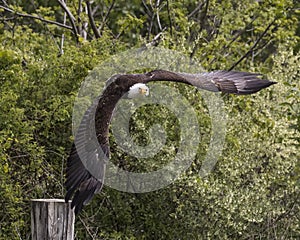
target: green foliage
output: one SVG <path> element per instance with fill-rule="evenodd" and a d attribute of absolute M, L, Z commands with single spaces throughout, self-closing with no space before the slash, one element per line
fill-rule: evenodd
<path fill-rule="evenodd" d="M 282 47 L 281 52 L 274 59 L 275 63 L 273 72 L 268 76 L 280 83 L 272 90 L 249 97 L 233 97 L 228 100 L 230 120 L 233 124 L 229 125 L 227 131 L 227 140 L 223 154 L 214 171 L 207 179 L 200 179 L 196 177 L 188 178 L 187 187 L 178 201 L 176 216 L 181 219 L 193 219 L 185 224 L 195 239 L 201 231 L 207 237 L 212 239 L 219 238 L 224 239 L 257 238 L 268 239 L 274 234 L 291 238 L 299 236 L 299 224 L 298 220 L 299 214 L 299 171 L 296 167 L 299 163 L 299 128 L 292 127 L 297 121 L 299 114 L 289 105 L 297 99 L 298 103 L 293 106 L 298 109 L 299 101 L 299 96 L 289 98 L 291 89 L 286 83 L 292 81 L 296 91 L 300 86 L 298 81 L 290 80 L 291 75 L 299 79 L 298 64 L 295 60 L 299 58 Z M 289 67 L 282 67 L 283 62 L 287 63 Z"/>
<path fill-rule="evenodd" d="M 60 198 L 64 196 L 63 171 L 72 141 L 71 124 L 73 103 L 80 85 L 91 70 L 109 57 L 133 46 L 138 47 L 148 42 L 163 29 L 160 45 L 186 54 L 198 61 L 207 69 L 229 69 L 249 51 L 245 59 L 238 64 L 235 69 L 262 73 L 279 84 L 252 96 L 223 96 L 228 116 L 227 133 L 223 153 L 212 173 L 205 178 L 201 178 L 198 173 L 208 148 L 211 135 L 211 120 L 204 100 L 190 87 L 175 85 L 179 92 L 189 100 L 197 113 L 201 142 L 194 163 L 176 182 L 163 189 L 148 193 L 136 194 L 123 193 L 106 187 L 85 209 L 76 222 L 76 239 L 293 239 L 300 237 L 299 214 L 300 153 L 299 149 L 300 129 L 299 41 L 300 25 L 299 2 L 290 0 L 262 1 L 161 1 L 158 7 L 154 1 L 115 1 L 104 1 L 96 0 L 91 7 L 99 6 L 95 23 L 101 31 L 101 37 L 96 39 L 91 28 L 87 28 L 87 38 L 81 33 L 77 36 L 70 30 L 32 18 L 23 17 L 1 10 L 0 39 L 2 44 L 0 50 L 0 239 L 30 239 L 30 198 Z M 146 172 L 161 168 L 175 156 L 178 143 L 178 120 L 166 107 L 146 106 L 135 112 L 132 118 L 131 133 L 136 142 L 143 146 L 148 145 L 151 126 L 160 123 L 167 132 L 167 143 L 163 150 L 151 159 L 136 159 L 118 149 L 112 136 L 112 162 L 136 172 Z M 35 1 L 34 5 L 26 1 L 11 1 L 10 7 L 19 13 L 31 14 L 47 20 L 62 22 L 64 12 L 56 1 Z M 72 13 L 78 30 L 82 27 L 82 22 L 88 21 L 88 15 L 84 12 L 77 16 L 78 0 L 66 4 Z M 64 33 L 64 43 L 62 48 L 61 39 Z M 71 25 L 67 17 L 66 25 Z"/>
<path fill-rule="evenodd" d="M 1 83 L 0 90 L 1 103 L 0 108 L 0 142 L 1 146 L 0 153 L 1 201 L 2 207 L 0 211 L 1 219 L 0 239 L 12 239 L 20 234 L 27 237 L 30 232 L 29 228 L 30 199 L 44 197 L 63 197 L 63 175 L 62 167 L 65 163 L 65 158 L 71 144 L 71 128 L 72 106 L 78 88 L 90 69 L 102 58 L 106 57 L 108 53 L 104 48 L 111 43 L 104 38 L 97 42 L 87 43 L 78 51 L 77 47 L 70 46 L 60 58 L 57 47 L 54 41 L 50 45 L 48 36 L 43 36 L 28 29 L 24 32 L 21 28 L 17 28 L 13 35 L 5 30 L 0 42 L 4 43 L 0 50 L 0 79 Z M 102 56 L 98 55 L 101 50 Z"/>

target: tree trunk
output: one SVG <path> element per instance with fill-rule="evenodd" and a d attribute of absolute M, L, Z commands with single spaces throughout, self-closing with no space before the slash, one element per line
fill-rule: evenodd
<path fill-rule="evenodd" d="M 67 203 L 62 199 L 32 199 L 31 221 L 32 240 L 74 240 L 74 223 L 75 217 L 74 212 L 71 208 L 71 202 Z"/>

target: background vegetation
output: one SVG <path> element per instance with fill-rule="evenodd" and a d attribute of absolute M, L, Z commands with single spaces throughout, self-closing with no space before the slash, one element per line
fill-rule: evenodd
<path fill-rule="evenodd" d="M 150 44 L 179 51 L 202 64 L 206 70 L 231 69 L 262 73 L 279 84 L 252 96 L 223 96 L 229 116 L 225 148 L 213 172 L 205 178 L 200 178 L 198 172 L 206 152 L 210 134 L 210 118 L 200 96 L 195 96 L 189 87 L 176 86 L 189 99 L 196 99 L 195 108 L 198 114 L 201 134 L 204 140 L 199 148 L 196 160 L 180 179 L 166 188 L 153 192 L 141 194 L 123 193 L 106 187 L 78 217 L 76 223 L 76 239 L 293 239 L 300 238 L 299 180 L 300 98 L 300 52 L 300 3 L 296 0 L 249 0 L 245 1 L 227 0 L 221 1 L 211 0 L 121 1 L 103 0 L 86 1 L 80 0 L 66 1 L 60 0 L 40 1 L 0 0 L 0 132 L 0 239 L 30 239 L 30 198 L 63 198 L 65 190 L 63 186 L 65 161 L 72 143 L 71 123 L 73 103 L 81 83 L 91 70 L 112 55 L 131 48 Z M 177 123 L 166 109 L 153 109 L 150 115 L 162 120 L 170 132 L 169 139 L 176 142 L 177 134 L 171 134 Z M 143 162 L 119 152 L 113 143 L 112 152 L 112 161 L 125 160 L 126 167 L 144 171 Z M 151 117 L 145 108 L 136 117 L 141 123 Z M 151 160 L 154 165 L 163 163 L 161 157 L 175 154 L 167 151 Z M 138 122 L 136 133 L 140 133 Z"/>

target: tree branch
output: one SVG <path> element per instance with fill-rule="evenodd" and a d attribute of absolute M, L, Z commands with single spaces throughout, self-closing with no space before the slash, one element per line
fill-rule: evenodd
<path fill-rule="evenodd" d="M 223 47 L 220 52 L 220 54 L 224 54 L 225 51 L 239 38 L 242 34 L 246 32 L 248 27 L 252 25 L 257 18 L 258 17 L 254 17 L 250 23 L 248 24 L 247 25 L 243 30 L 237 32 L 230 42 Z M 217 59 L 216 55 L 209 63 L 209 65 L 212 65 Z"/>
<path fill-rule="evenodd" d="M 159 42 L 160 44 L 161 38 L 161 37 L 163 33 L 166 29 L 166 26 L 164 29 L 153 38 L 151 42 L 147 43 L 145 46 L 146 48 L 158 46 Z"/>
<path fill-rule="evenodd" d="M 76 25 L 74 20 L 75 20 L 74 16 L 73 15 L 68 8 L 65 3 L 61 0 L 57 0 L 60 5 L 67 14 L 72 26 L 73 31 L 76 37 L 77 43 L 78 41 L 78 33 Z"/>
<path fill-rule="evenodd" d="M 79 0 L 78 4 L 77 13 L 77 19 L 78 27 L 77 27 L 79 35 L 82 36 L 82 27 L 81 22 L 82 22 L 81 18 L 82 8 L 82 0 Z"/>
<path fill-rule="evenodd" d="M 87 0 L 86 3 L 88 12 L 88 16 L 91 26 L 92 29 L 96 38 L 100 38 L 101 36 L 101 35 L 95 23 L 94 18 L 92 12 L 91 5 L 89 0 Z"/>
<path fill-rule="evenodd" d="M 201 16 L 200 20 L 201 28 L 203 28 L 204 22 L 208 12 L 209 2 L 209 0 L 206 0 L 205 8 L 202 15 Z"/>
<path fill-rule="evenodd" d="M 159 13 L 160 9 L 159 10 L 160 0 L 157 0 L 155 8 L 156 9 L 157 23 L 160 31 L 162 31 L 162 26 L 161 25 Z"/>
<path fill-rule="evenodd" d="M 103 29 L 106 21 L 108 17 L 114 6 L 115 2 L 115 0 L 113 0 L 107 12 L 103 18 L 101 25 L 99 28 L 99 32 L 101 32 Z"/>
<path fill-rule="evenodd" d="M 77 12 L 77 13 L 78 31 L 80 36 L 85 40 L 87 40 L 87 35 L 88 21 L 84 18 L 83 20 L 81 17 L 81 13 L 84 12 L 87 16 L 87 8 L 86 4 L 83 8 L 83 4 L 82 1 L 84 0 L 79 0 Z"/>
<path fill-rule="evenodd" d="M 7 1 L 3 0 L 2 1 L 6 7 L 10 7 L 9 6 L 6 2 Z"/>
<path fill-rule="evenodd" d="M 172 31 L 173 33 L 172 27 L 173 25 L 170 11 L 169 0 L 167 0 L 167 9 L 168 15 L 169 25 L 170 33 L 171 37 L 173 35 Z"/>
<path fill-rule="evenodd" d="M 187 15 L 188 19 L 192 18 L 192 16 L 196 14 L 199 10 L 201 10 L 204 4 L 205 3 L 199 2 L 197 7 L 190 13 Z"/>
<path fill-rule="evenodd" d="M 65 38 L 64 32 L 61 37 L 60 53 L 60 55 L 62 55 L 64 54 L 64 48 L 63 50 L 64 46 L 64 42 Z M 63 23 L 64 24 L 66 24 L 66 12 L 64 12 Z"/>
<path fill-rule="evenodd" d="M 5 10 L 6 11 L 14 14 L 19 17 L 30 18 L 39 20 L 46 23 L 53 24 L 66 29 L 71 30 L 72 30 L 72 27 L 55 21 L 47 20 L 38 16 L 31 15 L 29 14 L 25 14 L 14 11 L 14 10 L 0 5 L 0 8 Z"/>
<path fill-rule="evenodd" d="M 197 32 L 198 37 L 199 35 L 202 31 L 204 27 L 205 21 L 207 16 L 209 4 L 209 0 L 206 0 L 205 7 L 205 8 L 202 13 L 200 17 L 200 29 L 198 33 Z M 190 55 L 190 58 L 193 58 L 199 46 L 200 45 L 196 44 L 195 45 Z M 201 9 L 203 5 L 204 4 L 199 4 L 199 10 L 201 10 Z M 192 15 L 189 17 L 190 18 Z"/>
<path fill-rule="evenodd" d="M 227 70 L 230 71 L 233 69 L 251 53 L 261 40 L 266 34 L 267 32 L 274 23 L 276 19 L 276 17 L 267 27 L 264 31 L 255 42 L 251 48 L 235 63 Z"/>

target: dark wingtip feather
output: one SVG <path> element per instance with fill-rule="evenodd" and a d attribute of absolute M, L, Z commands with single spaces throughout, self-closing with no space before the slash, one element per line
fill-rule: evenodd
<path fill-rule="evenodd" d="M 241 95 L 245 95 L 255 93 L 274 84 L 278 83 L 276 82 L 271 81 L 267 80 L 264 80 L 259 78 L 256 78 L 246 81 L 244 88 L 240 89 L 238 89 L 238 93 L 237 94 Z"/>
<path fill-rule="evenodd" d="M 66 178 L 65 187 L 66 185 L 67 191 L 65 198 L 65 203 L 72 199 L 71 208 L 75 208 L 75 214 L 78 214 L 87 203 L 93 198 L 94 194 L 98 193 L 101 189 L 103 185 L 103 181 L 99 181 L 88 172 L 85 168 L 79 157 L 74 144 L 71 153 L 67 161 Z M 104 167 L 99 171 L 104 171 Z"/>
<path fill-rule="evenodd" d="M 235 71 L 216 71 L 215 74 L 214 79 L 213 79 L 216 85 L 218 86 L 219 90 L 225 93 L 233 93 L 239 95 L 244 95 L 251 94 L 255 93 L 276 83 L 277 82 L 275 82 L 260 78 L 262 75 L 258 73 L 239 72 Z"/>
<path fill-rule="evenodd" d="M 201 74 L 200 82 L 192 84 L 202 88 L 211 91 L 219 91 L 225 93 L 235 94 L 240 95 L 245 95 L 255 93 L 259 91 L 264 88 L 268 87 L 276 83 L 272 81 L 266 80 L 261 78 L 262 74 L 256 73 L 241 72 L 235 71 L 229 71 L 219 70 L 213 72 L 205 73 Z"/>
<path fill-rule="evenodd" d="M 73 209 L 75 206 L 75 214 L 77 214 L 82 210 L 83 206 L 87 205 L 91 200 L 94 196 L 94 195 L 100 191 L 103 185 L 102 183 L 93 177 L 91 176 L 89 179 L 82 183 L 80 187 L 75 193 L 72 201 L 71 206 Z"/>

